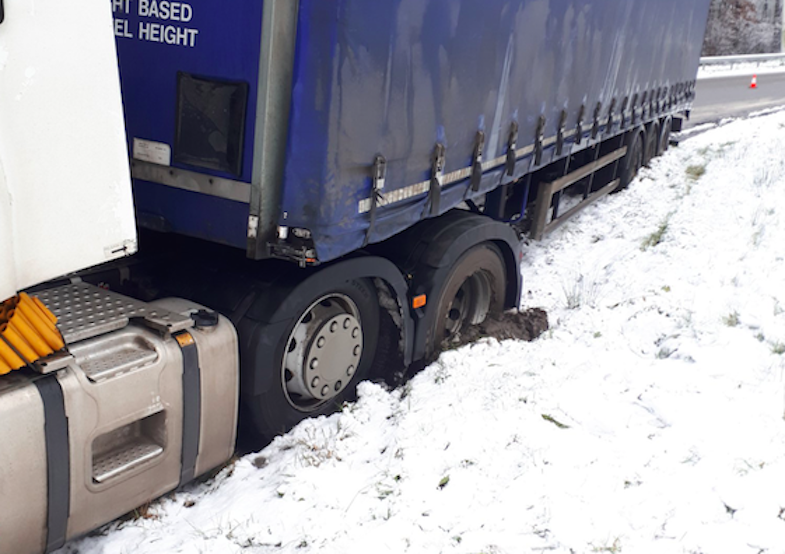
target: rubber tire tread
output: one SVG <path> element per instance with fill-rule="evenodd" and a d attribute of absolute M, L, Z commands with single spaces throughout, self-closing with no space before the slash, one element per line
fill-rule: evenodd
<path fill-rule="evenodd" d="M 662 155 L 669 149 L 672 123 L 671 117 L 666 117 L 663 121 L 661 127 L 658 146 L 658 155 Z"/>
<path fill-rule="evenodd" d="M 452 267 L 439 296 L 436 317 L 432 324 L 430 331 L 431 356 L 438 355 L 443 339 L 441 335 L 443 323 L 453 299 L 463 284 L 468 278 L 479 270 L 484 270 L 489 274 L 491 283 L 491 297 L 489 314 L 500 313 L 504 307 L 504 294 L 506 290 L 506 275 L 505 266 L 502 255 L 497 246 L 486 242 L 475 246 L 463 254 Z"/>
<path fill-rule="evenodd" d="M 615 191 L 620 191 L 626 189 L 635 178 L 638 172 L 643 165 L 642 163 L 645 157 L 645 147 L 646 145 L 645 132 L 640 130 L 636 130 L 631 133 L 631 138 L 627 141 L 628 147 L 628 151 L 621 163 L 620 182 Z"/>
<path fill-rule="evenodd" d="M 644 154 L 644 166 L 648 167 L 655 158 L 659 156 L 659 147 L 660 127 L 659 123 L 656 121 L 651 123 L 646 132 L 646 146 Z"/>
<path fill-rule="evenodd" d="M 278 361 L 277 367 L 267 368 L 256 368 L 256 371 L 271 371 L 273 376 L 271 386 L 258 395 L 245 399 L 247 409 L 257 432 L 267 439 L 286 432 L 306 418 L 333 413 L 345 402 L 356 399 L 356 385 L 367 378 L 375 357 L 377 344 L 379 339 L 380 311 L 377 294 L 373 283 L 368 279 L 355 279 L 323 291 L 318 297 L 297 299 L 301 309 L 297 317 L 279 331 L 277 337 L 270 337 L 275 345 L 274 360 Z M 358 368 L 347 387 L 335 397 L 312 411 L 306 412 L 300 411 L 291 406 L 285 397 L 282 370 L 284 351 L 290 334 L 300 316 L 319 297 L 333 293 L 342 294 L 350 298 L 356 305 L 360 314 L 363 336 L 363 352 Z"/>

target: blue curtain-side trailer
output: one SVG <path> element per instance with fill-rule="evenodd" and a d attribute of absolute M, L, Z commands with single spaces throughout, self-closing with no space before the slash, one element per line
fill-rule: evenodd
<path fill-rule="evenodd" d="M 448 0 L 371 2 L 314 0 L 198 2 L 123 1 L 114 6 L 129 139 L 133 153 L 138 213 L 142 225 L 241 247 L 255 260 L 272 256 L 327 262 L 400 233 L 417 222 L 486 196 L 490 191 L 588 147 L 597 141 L 690 107 L 708 2 L 658 1 L 464 1 Z M 430 190 L 435 165 L 441 165 L 439 191 Z M 375 173 L 384 173 L 384 190 L 374 190 Z M 512 164 L 508 159 L 512 142 L 516 146 Z M 437 150 L 444 163 L 433 163 Z"/>

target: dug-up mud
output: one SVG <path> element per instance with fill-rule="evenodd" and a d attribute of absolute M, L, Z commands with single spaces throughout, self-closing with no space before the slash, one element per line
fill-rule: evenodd
<path fill-rule="evenodd" d="M 489 314 L 484 322 L 475 326 L 466 326 L 455 336 L 448 340 L 443 341 L 439 349 L 427 358 L 413 364 L 403 371 L 386 371 L 377 369 L 374 377 L 392 388 L 398 387 L 426 366 L 436 361 L 441 353 L 476 341 L 483 338 L 494 338 L 501 341 L 511 339 L 515 340 L 532 341 L 536 339 L 549 329 L 548 315 L 543 309 L 534 308 L 523 311 L 511 311 L 498 314 Z M 388 364 L 402 365 L 399 359 L 396 363 L 388 360 Z M 391 366 L 378 366 L 388 368 Z"/>
<path fill-rule="evenodd" d="M 494 338 L 501 341 L 510 339 L 528 341 L 532 341 L 536 339 L 549 329 L 548 314 L 540 308 L 534 308 L 523 311 L 512 311 L 499 314 L 490 314 L 482 324 L 465 327 L 457 336 L 442 344 L 442 350 L 452 349 L 487 337 Z"/>

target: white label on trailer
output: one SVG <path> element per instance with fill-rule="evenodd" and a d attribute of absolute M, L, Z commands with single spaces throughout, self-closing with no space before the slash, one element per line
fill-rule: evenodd
<path fill-rule="evenodd" d="M 124 38 L 133 39 L 137 36 L 139 40 L 194 48 L 199 34 L 199 30 L 175 24 L 159 23 L 161 22 L 179 22 L 186 23 L 192 21 L 194 10 L 189 3 L 164 0 L 132 0 L 138 3 L 135 9 L 131 7 L 131 0 L 112 0 L 112 8 L 115 15 L 125 16 L 135 14 L 142 18 L 151 18 L 160 22 L 139 21 L 138 28 L 134 28 L 131 21 L 123 17 L 114 17 L 114 28 L 115 36 Z"/>
<path fill-rule="evenodd" d="M 134 138 L 133 145 L 133 158 L 138 160 L 166 166 L 171 166 L 171 148 L 168 144 Z"/>

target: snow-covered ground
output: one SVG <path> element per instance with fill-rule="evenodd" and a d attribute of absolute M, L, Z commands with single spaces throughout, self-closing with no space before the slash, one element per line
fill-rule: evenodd
<path fill-rule="evenodd" d="M 568 554 L 592 552 L 726 554 L 785 553 L 785 113 L 735 122 L 692 138 L 653 163 L 628 190 L 597 203 L 543 242 L 529 245 L 522 268 L 525 278 L 524 307 L 543 306 L 550 314 L 552 330 L 533 343 L 486 339 L 447 353 L 398 391 L 368 383 L 361 385 L 359 401 L 332 417 L 307 421 L 257 454 L 240 459 L 211 480 L 176 493 L 150 507 L 141 518 L 107 526 L 96 535 L 65 547 L 68 553 L 447 553 L 486 554 L 548 552 Z"/>
<path fill-rule="evenodd" d="M 705 79 L 752 75 L 760 75 L 780 73 L 785 73 L 785 58 L 781 60 L 770 61 L 758 63 L 746 63 L 711 65 L 705 65 L 700 67 L 698 74 L 698 80 Z"/>
<path fill-rule="evenodd" d="M 707 131 L 733 123 L 740 119 L 737 117 L 726 117 L 714 122 L 693 124 L 688 121 L 684 121 L 684 127 L 682 131 L 671 135 L 678 141 L 683 141 Z M 749 120 L 766 116 L 785 111 L 785 99 L 783 99 L 783 105 L 747 113 L 745 117 Z"/>

